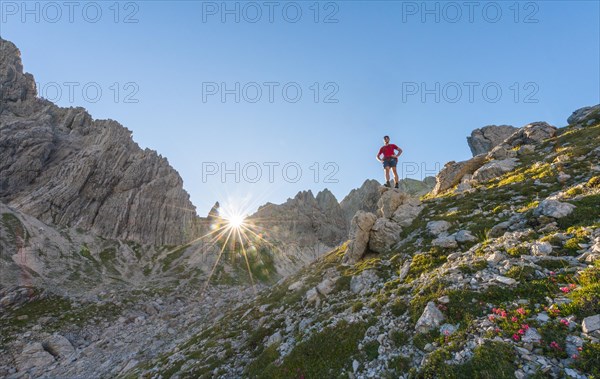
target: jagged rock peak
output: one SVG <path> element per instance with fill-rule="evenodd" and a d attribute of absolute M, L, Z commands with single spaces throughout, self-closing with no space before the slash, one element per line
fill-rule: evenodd
<path fill-rule="evenodd" d="M 316 200 L 318 205 L 320 209 L 327 210 L 333 208 L 339 208 L 339 204 L 336 198 L 331 191 L 330 191 L 326 188 L 318 193 L 316 197 Z"/>
<path fill-rule="evenodd" d="M 20 51 L 12 42 L 0 38 L 0 99 L 4 101 L 23 101 L 37 97 L 35 80 L 31 74 L 23 72 L 23 68 Z M 1 112 L 3 107 L 0 107 L 0 114 Z"/>
<path fill-rule="evenodd" d="M 0 178 L 0 201 L 47 223 L 85 229 L 107 238 L 117 238 L 158 245 L 185 243 L 194 235 L 195 208 L 190 201 L 180 176 L 168 163 L 166 159 L 149 149 L 142 150 L 131 138 L 131 132 L 114 120 L 93 120 L 84 108 L 61 108 L 47 100 L 36 97 L 34 77 L 24 73 L 19 51 L 10 41 L 0 40 L 0 99 L 0 170 L 3 174 Z"/>
<path fill-rule="evenodd" d="M 217 200 L 209 212 L 207 217 L 210 218 L 216 218 L 220 217 L 219 208 L 220 210 L 220 205 L 218 201 Z"/>

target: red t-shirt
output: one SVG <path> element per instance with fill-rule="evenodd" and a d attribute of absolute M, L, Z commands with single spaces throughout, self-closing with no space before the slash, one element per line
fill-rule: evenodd
<path fill-rule="evenodd" d="M 382 154 L 384 155 L 384 158 L 393 156 L 394 154 L 394 150 L 399 150 L 398 146 L 394 144 L 387 144 L 389 145 L 384 145 L 379 151 L 378 156 Z"/>

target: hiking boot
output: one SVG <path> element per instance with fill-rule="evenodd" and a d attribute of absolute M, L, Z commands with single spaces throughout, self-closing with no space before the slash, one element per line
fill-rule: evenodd
<path fill-rule="evenodd" d="M 396 181 L 394 188 L 398 189 L 399 187 L 399 183 L 397 182 Z"/>
<path fill-rule="evenodd" d="M 387 181 L 384 185 L 384 187 L 386 187 L 390 188 L 391 186 L 390 181 Z"/>

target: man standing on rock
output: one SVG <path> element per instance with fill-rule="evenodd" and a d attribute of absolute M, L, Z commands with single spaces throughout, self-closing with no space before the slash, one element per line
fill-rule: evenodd
<path fill-rule="evenodd" d="M 402 154 L 402 150 L 398 146 L 394 144 L 390 144 L 390 136 L 384 136 L 384 146 L 381 147 L 376 157 L 378 161 L 383 163 L 385 175 L 386 182 L 383 186 L 391 187 L 389 170 L 392 169 L 395 181 L 395 185 L 394 188 L 398 188 L 399 182 L 398 174 L 396 168 L 398 160 L 398 157 Z M 383 159 L 379 157 L 383 154 Z M 396 149 L 399 153 L 395 154 Z"/>

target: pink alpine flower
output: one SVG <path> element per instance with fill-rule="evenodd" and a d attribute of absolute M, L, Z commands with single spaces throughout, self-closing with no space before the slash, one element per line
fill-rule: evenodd
<path fill-rule="evenodd" d="M 557 342 L 556 341 L 552 341 L 549 346 L 554 349 L 557 350 L 561 350 L 561 349 Z"/>
<path fill-rule="evenodd" d="M 568 327 L 569 325 L 569 321 L 565 319 L 561 319 L 560 322 L 562 324 Z"/>
<path fill-rule="evenodd" d="M 515 311 L 521 315 L 525 315 L 526 313 L 525 309 L 521 307 L 522 308 L 519 308 Z"/>
<path fill-rule="evenodd" d="M 514 339 L 512 340 L 518 341 L 520 340 L 520 336 L 517 334 L 513 334 L 512 338 Z"/>
<path fill-rule="evenodd" d="M 517 321 L 518 323 L 518 318 L 514 316 L 512 316 L 511 319 L 511 321 L 516 323 Z"/>

